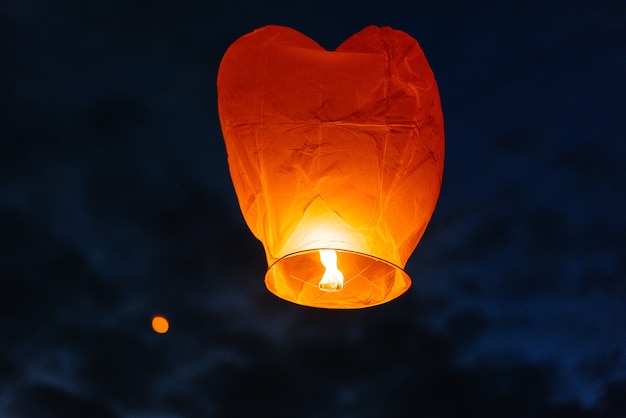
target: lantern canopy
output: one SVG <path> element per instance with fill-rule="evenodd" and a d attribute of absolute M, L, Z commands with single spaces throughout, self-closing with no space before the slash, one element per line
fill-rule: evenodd
<path fill-rule="evenodd" d="M 303 305 L 327 308 L 358 308 L 377 305 L 394 299 L 409 288 L 411 280 L 403 268 L 423 234 L 436 205 L 442 180 L 444 153 L 443 119 L 438 91 L 434 76 L 418 43 L 406 33 L 386 27 L 369 26 L 348 39 L 334 51 L 327 51 L 305 35 L 287 27 L 266 26 L 241 37 L 228 48 L 220 64 L 217 81 L 219 116 L 228 156 L 229 170 L 244 218 L 252 232 L 263 244 L 269 266 L 265 278 L 267 288 L 281 298 Z"/>

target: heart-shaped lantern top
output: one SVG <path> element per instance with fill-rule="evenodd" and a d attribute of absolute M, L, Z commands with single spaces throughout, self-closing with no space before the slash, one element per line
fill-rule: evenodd
<path fill-rule="evenodd" d="M 335 51 L 327 51 L 305 35 L 287 27 L 267 26 L 241 37 L 228 48 L 220 65 L 217 82 L 219 114 L 227 151 L 230 172 L 244 218 L 254 235 L 263 243 L 269 267 L 265 279 L 267 288 L 279 297 L 303 305 L 328 308 L 357 308 L 377 305 L 395 298 L 409 289 L 411 281 L 403 268 L 421 238 L 435 208 L 442 180 L 444 153 L 443 119 L 438 91 L 434 76 L 418 43 L 406 33 L 386 27 L 369 26 L 349 38 Z"/>

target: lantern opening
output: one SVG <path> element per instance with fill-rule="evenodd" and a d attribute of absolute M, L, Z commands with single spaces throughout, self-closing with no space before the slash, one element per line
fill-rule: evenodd
<path fill-rule="evenodd" d="M 267 288 L 276 296 L 297 304 L 314 307 L 334 309 L 353 309 L 379 305 L 400 296 L 410 287 L 411 281 L 407 273 L 401 268 L 382 259 L 366 254 L 339 249 L 324 248 L 293 253 L 285 256 L 271 265 L 266 272 L 265 281 Z M 332 279 L 326 280 L 329 275 Z"/>
<path fill-rule="evenodd" d="M 318 285 L 320 290 L 328 292 L 332 292 L 341 291 L 343 288 L 344 275 L 338 268 L 337 263 L 337 255 L 335 250 L 320 250 L 320 260 L 322 264 L 326 269 L 321 280 Z"/>

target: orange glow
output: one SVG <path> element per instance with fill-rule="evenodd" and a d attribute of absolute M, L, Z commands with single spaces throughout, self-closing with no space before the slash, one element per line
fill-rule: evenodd
<path fill-rule="evenodd" d="M 169 323 L 167 319 L 165 317 L 157 315 L 152 318 L 152 327 L 155 332 L 160 333 L 162 334 L 167 332 L 169 328 Z"/>
<path fill-rule="evenodd" d="M 334 51 L 327 51 L 305 35 L 287 27 L 267 26 L 239 38 L 227 50 L 220 65 L 217 82 L 219 115 L 227 151 L 230 173 L 244 219 L 253 233 L 263 244 L 269 266 L 265 276 L 266 288 L 281 298 L 303 305 L 327 308 L 359 308 L 377 305 L 395 299 L 409 288 L 412 281 L 403 269 L 427 227 L 438 199 L 443 173 L 444 147 L 444 126 L 437 84 L 424 54 L 416 41 L 406 33 L 386 27 L 369 26 L 349 38 Z"/>

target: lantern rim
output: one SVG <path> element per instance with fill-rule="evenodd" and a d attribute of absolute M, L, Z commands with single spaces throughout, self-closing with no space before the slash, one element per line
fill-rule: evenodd
<path fill-rule="evenodd" d="M 402 295 L 410 288 L 412 281 L 408 273 L 401 267 L 391 262 L 377 256 L 361 252 L 337 248 L 320 247 L 290 253 L 283 256 L 268 266 L 265 277 L 265 283 L 268 290 L 280 298 L 299 305 L 318 308 L 337 309 L 358 309 L 377 306 L 388 302 Z M 329 292 L 319 290 L 317 282 L 321 277 L 323 269 L 320 262 L 317 270 L 311 268 L 311 263 L 319 260 L 317 254 L 322 250 L 332 250 L 336 252 L 340 260 L 339 264 L 346 278 L 343 291 Z M 302 263 L 302 258 L 308 258 L 308 270 L 306 274 L 310 271 L 312 280 L 291 275 L 291 267 Z M 301 262 L 287 263 L 297 259 Z M 350 271 L 358 271 L 356 275 Z M 344 266 L 340 265 L 343 258 Z M 306 269 L 298 269 L 302 272 Z"/>

